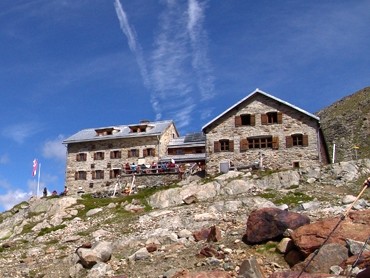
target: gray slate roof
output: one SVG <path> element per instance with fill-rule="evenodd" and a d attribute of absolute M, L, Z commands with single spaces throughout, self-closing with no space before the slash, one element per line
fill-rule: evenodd
<path fill-rule="evenodd" d="M 142 123 L 125 125 L 111 126 L 105 127 L 84 129 L 71 136 L 63 141 L 63 145 L 64 144 L 93 141 L 97 141 L 110 139 L 127 138 L 136 138 L 141 137 L 162 135 L 164 132 L 173 122 L 172 120 L 168 120 L 164 121 L 150 122 Z M 135 133 L 130 133 L 130 127 L 140 126 L 141 125 L 147 125 L 153 128 L 149 129 L 151 130 Z M 111 128 L 119 131 L 110 135 L 97 136 L 96 130 L 110 129 Z"/>
<path fill-rule="evenodd" d="M 260 94 L 272 99 L 273 99 L 294 109 L 313 118 L 319 122 L 320 118 L 298 107 L 280 99 L 269 94 L 257 88 L 257 89 L 247 96 L 226 110 L 206 124 L 202 127 L 202 132 L 206 128 L 211 124 L 229 112 L 243 102 L 250 98 L 256 94 Z"/>

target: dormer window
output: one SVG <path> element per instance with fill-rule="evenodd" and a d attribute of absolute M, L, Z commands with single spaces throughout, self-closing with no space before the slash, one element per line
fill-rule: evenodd
<path fill-rule="evenodd" d="M 104 136 L 111 135 L 115 133 L 119 132 L 119 129 L 114 128 L 112 127 L 113 128 L 108 128 L 96 129 L 95 131 L 97 136 Z"/>
<path fill-rule="evenodd" d="M 132 126 L 128 127 L 130 128 L 130 133 L 136 133 L 145 132 L 147 129 L 147 125 L 134 125 L 136 126 Z"/>

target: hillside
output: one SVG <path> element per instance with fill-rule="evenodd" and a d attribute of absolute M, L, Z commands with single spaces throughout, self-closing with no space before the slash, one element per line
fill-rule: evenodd
<path fill-rule="evenodd" d="M 370 86 L 363 89 L 336 102 L 316 114 L 320 117 L 321 126 L 328 146 L 331 158 L 333 151 L 333 141 L 336 146 L 336 155 L 335 162 L 346 161 L 352 160 L 358 158 L 366 158 L 370 157 Z"/>
<path fill-rule="evenodd" d="M 203 179 L 193 176 L 169 187 L 142 189 L 135 195 L 112 198 L 94 198 L 88 195 L 82 196 L 49 197 L 29 200 L 0 215 L 0 277 L 58 278 L 105 277 L 128 278 L 151 277 L 155 278 L 196 277 L 256 277 L 254 276 L 237 276 L 244 262 L 253 256 L 266 276 L 290 268 L 282 254 L 276 251 L 277 242 L 269 241 L 264 244 L 248 245 L 242 239 L 246 232 L 246 221 L 252 210 L 269 207 L 282 207 L 309 217 L 312 221 L 340 215 L 348 207 L 348 195 L 352 195 L 352 201 L 362 188 L 362 183 L 370 174 L 370 159 L 330 165 L 322 168 L 309 168 L 278 172 L 231 172 L 216 177 Z M 195 240 L 195 234 L 202 234 L 214 225 L 220 231 L 216 241 Z M 364 213 L 370 209 L 370 191 L 366 190 L 355 209 Z M 206 276 L 176 275 L 175 273 L 200 273 L 206 271 L 221 271 L 222 276 Z M 96 264 L 97 255 L 100 258 Z"/>

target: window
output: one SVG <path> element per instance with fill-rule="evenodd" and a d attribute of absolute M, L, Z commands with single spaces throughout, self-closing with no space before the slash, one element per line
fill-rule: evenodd
<path fill-rule="evenodd" d="M 153 148 L 147 148 L 143 150 L 143 157 L 151 156 L 155 156 L 155 149 Z"/>
<path fill-rule="evenodd" d="M 214 151 L 216 152 L 233 151 L 234 151 L 234 144 L 233 140 L 226 139 L 222 139 L 218 141 L 215 141 L 214 144 Z"/>
<path fill-rule="evenodd" d="M 94 160 L 104 160 L 104 152 L 95 152 L 94 155 Z"/>
<path fill-rule="evenodd" d="M 86 171 L 76 171 L 75 174 L 75 180 L 86 180 Z"/>
<path fill-rule="evenodd" d="M 251 137 L 247 138 L 248 146 L 247 148 L 250 149 L 265 149 L 267 148 L 278 149 L 279 145 L 279 142 L 278 137 L 268 136 L 263 136 L 261 137 Z M 246 148 L 246 146 L 243 147 Z"/>
<path fill-rule="evenodd" d="M 300 146 L 304 147 L 308 146 L 308 135 L 298 134 L 293 134 L 291 135 L 286 137 L 286 148 L 290 148 L 296 146 Z"/>
<path fill-rule="evenodd" d="M 300 163 L 298 161 L 294 161 L 296 162 L 293 162 L 293 168 L 300 168 Z"/>
<path fill-rule="evenodd" d="M 131 157 L 139 157 L 139 150 L 137 149 L 132 149 L 128 150 L 128 155 L 129 159 Z"/>
<path fill-rule="evenodd" d="M 102 170 L 96 170 L 92 172 L 92 179 L 104 179 L 104 171 Z"/>
<path fill-rule="evenodd" d="M 87 159 L 87 154 L 85 153 L 78 153 L 76 156 L 76 161 L 86 161 Z"/>
<path fill-rule="evenodd" d="M 236 127 L 241 126 L 255 126 L 255 115 L 249 114 L 241 114 L 243 115 L 235 116 L 235 125 Z"/>
<path fill-rule="evenodd" d="M 121 174 L 121 169 L 113 169 L 111 170 L 110 171 L 110 176 L 111 180 L 112 178 L 116 178 L 120 176 Z"/>
<path fill-rule="evenodd" d="M 110 158 L 113 159 L 120 159 L 121 157 L 121 151 L 117 150 L 113 150 L 115 151 L 111 151 L 110 154 Z"/>
<path fill-rule="evenodd" d="M 280 112 L 269 112 L 265 114 L 262 114 L 261 117 L 261 123 L 262 125 L 275 124 L 282 124 L 282 113 Z"/>

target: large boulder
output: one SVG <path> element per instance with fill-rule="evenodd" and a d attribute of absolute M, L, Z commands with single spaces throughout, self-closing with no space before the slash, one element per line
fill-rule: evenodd
<path fill-rule="evenodd" d="M 350 239 L 365 242 L 368 236 L 368 232 L 370 229 L 370 210 L 363 211 L 356 211 L 349 213 L 348 217 L 342 220 L 340 217 L 334 218 L 330 218 L 307 225 L 297 228 L 291 235 L 296 246 L 307 256 L 320 247 L 324 241 L 328 238 L 327 243 L 338 243 L 346 247 L 346 239 Z M 328 237 L 330 233 L 330 237 Z"/>
<path fill-rule="evenodd" d="M 283 234 L 288 228 L 293 230 L 299 227 L 310 223 L 310 219 L 306 216 L 297 213 L 279 209 L 277 208 L 264 208 L 257 210 L 253 211 L 249 216 L 247 222 L 247 226 L 246 233 L 242 240 L 248 244 L 255 244 L 264 242 L 270 240 L 276 239 L 282 236 Z"/>

